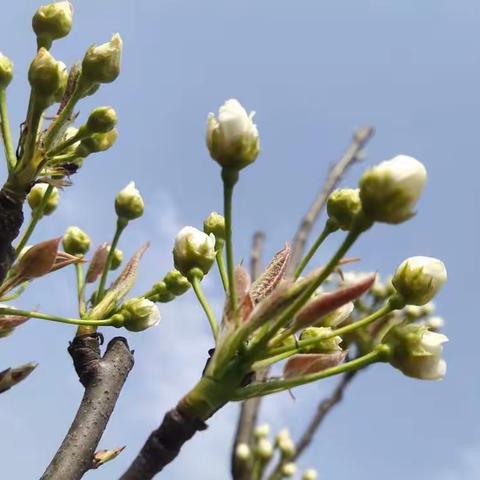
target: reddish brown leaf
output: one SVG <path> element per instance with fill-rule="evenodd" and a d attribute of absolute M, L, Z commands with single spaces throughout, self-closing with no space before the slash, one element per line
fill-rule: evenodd
<path fill-rule="evenodd" d="M 127 446 L 122 447 L 110 450 L 100 450 L 95 453 L 93 459 L 92 465 L 91 469 L 96 469 L 109 461 L 110 461 L 117 457 Z"/>
<path fill-rule="evenodd" d="M 5 337 L 11 334 L 15 328 L 24 323 L 29 319 L 29 317 L 10 315 L 0 316 L 0 338 Z"/>
<path fill-rule="evenodd" d="M 300 376 L 312 373 L 316 373 L 336 366 L 343 362 L 348 352 L 344 351 L 343 352 L 311 354 L 297 354 L 288 359 L 285 365 L 283 372 L 284 378 L 288 378 Z"/>
<path fill-rule="evenodd" d="M 91 283 L 95 282 L 102 272 L 104 268 L 106 261 L 108 253 L 108 244 L 109 243 L 105 242 L 98 246 L 95 251 L 89 266 L 86 277 L 86 282 Z"/>
<path fill-rule="evenodd" d="M 29 280 L 40 277 L 50 272 L 55 263 L 57 255 L 58 247 L 62 237 L 57 238 L 38 243 L 30 248 L 22 255 L 15 268 L 15 276 L 19 279 L 16 284 Z"/>
<path fill-rule="evenodd" d="M 61 269 L 69 265 L 77 263 L 85 263 L 82 257 L 75 256 L 62 251 L 58 251 L 54 264 L 50 271 L 51 272 Z"/>
<path fill-rule="evenodd" d="M 0 393 L 2 393 L 9 389 L 23 380 L 36 368 L 38 364 L 34 362 L 31 362 L 15 368 L 9 368 L 1 372 L 0 373 Z"/>

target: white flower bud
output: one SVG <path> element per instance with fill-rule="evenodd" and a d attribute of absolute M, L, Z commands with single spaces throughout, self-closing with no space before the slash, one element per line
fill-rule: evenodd
<path fill-rule="evenodd" d="M 66 252 L 72 255 L 84 255 L 89 250 L 90 246 L 90 239 L 88 235 L 82 230 L 76 226 L 71 226 L 67 228 L 67 229 L 63 237 L 63 245 L 65 252 Z"/>
<path fill-rule="evenodd" d="M 361 210 L 363 208 L 360 200 L 359 189 L 337 189 L 331 193 L 327 201 L 327 206 L 326 206 L 328 215 L 335 225 L 336 225 L 341 229 L 347 231 L 351 229 L 354 220 Z"/>
<path fill-rule="evenodd" d="M 304 471 L 302 476 L 302 480 L 317 480 L 318 476 L 317 471 L 313 469 L 308 469 Z"/>
<path fill-rule="evenodd" d="M 427 318 L 424 322 L 425 325 L 430 329 L 436 331 L 440 330 L 444 327 L 445 323 L 444 319 L 442 317 L 438 316 L 432 316 Z"/>
<path fill-rule="evenodd" d="M 212 212 L 204 221 L 204 227 L 203 229 L 206 234 L 213 234 L 217 240 L 225 240 L 226 236 L 225 231 L 225 220 L 223 216 L 216 212 Z"/>
<path fill-rule="evenodd" d="M 10 83 L 13 77 L 13 64 L 11 60 L 0 52 L 0 90 L 5 89 Z"/>
<path fill-rule="evenodd" d="M 285 458 L 292 458 L 295 454 L 295 446 L 293 442 L 290 438 L 283 438 L 278 441 L 278 447 L 282 454 Z"/>
<path fill-rule="evenodd" d="M 269 460 L 273 455 L 273 446 L 271 442 L 266 438 L 260 438 L 257 443 L 256 447 L 255 448 L 255 453 L 258 458 L 263 462 L 265 462 Z"/>
<path fill-rule="evenodd" d="M 254 430 L 254 434 L 255 438 L 259 439 L 268 436 L 270 432 L 270 427 L 267 423 L 256 426 Z"/>
<path fill-rule="evenodd" d="M 42 202 L 44 196 L 47 189 L 49 185 L 45 183 L 38 183 L 33 186 L 27 196 L 27 200 L 29 205 L 32 210 L 34 210 L 39 207 Z M 58 205 L 59 201 L 59 193 L 57 188 L 53 186 L 53 188 L 44 207 L 43 214 L 48 215 L 54 212 Z"/>
<path fill-rule="evenodd" d="M 427 173 L 423 164 L 411 157 L 404 155 L 399 155 L 390 160 L 382 162 L 378 165 L 367 170 L 362 176 L 359 183 L 360 189 L 360 196 L 363 210 L 370 219 L 375 221 L 396 224 L 407 220 L 414 215 L 414 208 L 424 188 L 427 178 Z"/>
<path fill-rule="evenodd" d="M 115 209 L 118 217 L 128 220 L 132 220 L 141 217 L 144 211 L 144 203 L 139 191 L 135 186 L 135 182 L 129 182 L 125 188 L 118 193 L 115 199 Z"/>
<path fill-rule="evenodd" d="M 405 375 L 416 378 L 426 380 L 440 380 L 445 376 L 447 367 L 446 362 L 441 357 L 443 348 L 442 344 L 448 341 L 448 337 L 442 334 L 430 331 L 425 325 L 413 324 L 396 326 L 388 333 L 384 340 L 392 349 L 390 363 L 396 368 L 402 371 Z"/>
<path fill-rule="evenodd" d="M 32 19 L 32 27 L 38 38 L 38 45 L 49 48 L 53 40 L 59 39 L 68 35 L 72 27 L 73 19 L 73 7 L 69 1 L 62 1 L 42 6 L 37 10 Z"/>
<path fill-rule="evenodd" d="M 392 279 L 392 283 L 397 292 L 401 295 L 406 304 L 415 305 L 423 305 L 429 302 L 436 295 L 447 279 L 447 272 L 444 264 L 440 260 L 430 257 L 419 256 L 406 259 L 397 269 Z"/>
<path fill-rule="evenodd" d="M 82 62 L 82 78 L 91 84 L 102 83 L 109 83 L 114 81 L 119 76 L 123 43 L 119 33 L 113 35 L 110 41 L 101 45 L 92 47 L 88 49 Z"/>
<path fill-rule="evenodd" d="M 282 466 L 281 471 L 282 475 L 286 477 L 291 477 L 295 475 L 297 468 L 295 463 L 291 462 L 287 463 L 286 463 Z"/>
<path fill-rule="evenodd" d="M 259 152 L 260 145 L 258 131 L 256 126 L 253 122 L 254 111 L 248 114 L 239 102 L 235 99 L 230 99 L 225 102 L 223 106 L 220 107 L 218 117 L 211 112 L 208 117 L 207 134 L 207 144 L 211 157 L 215 160 L 223 167 L 228 167 L 237 170 L 244 168 L 255 160 Z"/>
<path fill-rule="evenodd" d="M 213 234 L 208 235 L 201 231 L 191 226 L 186 226 L 180 230 L 176 237 L 173 250 L 174 264 L 176 269 L 183 275 L 188 278 L 189 273 L 192 269 L 199 268 L 205 275 L 209 271 L 215 260 L 216 253 L 215 250 L 215 238 Z"/>
<path fill-rule="evenodd" d="M 242 443 L 238 444 L 235 450 L 235 456 L 239 461 L 244 462 L 250 459 L 251 455 L 250 447 L 245 443 Z"/>
<path fill-rule="evenodd" d="M 121 308 L 119 313 L 123 318 L 123 326 L 128 330 L 138 332 L 154 326 L 158 324 L 160 320 L 160 313 L 156 305 L 150 300 L 143 298 L 133 298 L 126 301 Z"/>

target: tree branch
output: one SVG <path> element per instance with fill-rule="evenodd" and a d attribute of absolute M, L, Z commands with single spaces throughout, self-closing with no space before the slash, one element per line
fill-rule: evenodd
<path fill-rule="evenodd" d="M 244 443 L 250 446 L 253 444 L 253 434 L 257 419 L 262 397 L 256 397 L 242 402 L 241 406 L 232 448 L 231 467 L 232 478 L 235 480 L 249 480 L 251 477 L 251 466 L 246 462 L 238 462 L 235 455 L 236 449 L 239 444 Z M 264 233 L 257 231 L 253 237 L 250 261 L 250 268 L 252 280 L 256 279 L 261 274 L 261 261 L 262 253 L 265 237 Z M 268 373 L 268 369 L 263 370 L 258 372 L 254 380 L 261 381 L 265 379 Z"/>
<path fill-rule="evenodd" d="M 76 336 L 68 348 L 80 381 L 85 388 L 85 392 L 74 420 L 60 447 L 40 480 L 79 480 L 92 466 L 92 462 L 95 451 L 109 420 L 126 379 L 134 364 L 133 354 L 129 349 L 126 339 L 119 337 L 114 337 L 109 343 L 103 358 L 101 354 L 98 334 Z"/>
<path fill-rule="evenodd" d="M 353 138 L 350 144 L 338 162 L 333 165 L 325 182 L 310 208 L 303 218 L 294 237 L 292 247 L 290 260 L 287 272 L 287 276 L 291 276 L 302 258 L 308 237 L 316 220 L 321 212 L 330 194 L 341 180 L 344 174 L 351 165 L 357 161 L 362 150 L 374 133 L 374 127 L 364 127 L 354 132 Z"/>

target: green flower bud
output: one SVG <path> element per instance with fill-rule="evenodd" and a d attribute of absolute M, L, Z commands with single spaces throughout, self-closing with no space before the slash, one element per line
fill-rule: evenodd
<path fill-rule="evenodd" d="M 49 184 L 44 183 L 38 183 L 33 186 L 27 196 L 27 200 L 29 205 L 32 210 L 34 210 L 39 207 L 41 203 Z M 50 195 L 44 207 L 43 213 L 46 215 L 53 213 L 57 207 L 59 202 L 59 193 L 57 188 L 53 187 Z"/>
<path fill-rule="evenodd" d="M 291 462 L 284 464 L 281 469 L 281 472 L 284 477 L 291 477 L 295 475 L 297 468 L 295 463 Z"/>
<path fill-rule="evenodd" d="M 164 278 L 164 282 L 169 292 L 170 292 L 176 296 L 179 296 L 185 293 L 191 286 L 187 278 L 181 274 L 178 270 L 174 269 L 168 272 Z"/>
<path fill-rule="evenodd" d="M 263 462 L 270 460 L 273 455 L 273 447 L 270 441 L 266 438 L 260 438 L 257 443 L 255 447 L 255 454 L 258 459 Z"/>
<path fill-rule="evenodd" d="M 68 82 L 68 71 L 66 66 L 63 62 L 59 61 L 57 63 L 60 74 L 60 83 L 58 88 L 54 95 L 54 98 L 55 102 L 60 103 L 62 100 L 65 94 L 66 89 Z"/>
<path fill-rule="evenodd" d="M 208 117 L 207 133 L 206 138 L 211 157 L 215 160 L 223 167 L 228 167 L 235 170 L 239 170 L 254 162 L 259 153 L 260 145 L 259 137 L 257 128 L 253 121 L 254 112 L 248 114 L 239 102 L 235 99 L 230 99 L 225 102 L 223 106 L 220 107 L 218 117 L 211 112 Z"/>
<path fill-rule="evenodd" d="M 173 250 L 174 264 L 176 269 L 183 275 L 188 278 L 189 272 L 196 268 L 200 269 L 204 274 L 208 273 L 214 262 L 216 254 L 215 249 L 215 238 L 213 234 L 208 235 L 193 227 L 187 226 L 182 229 L 177 235 Z"/>
<path fill-rule="evenodd" d="M 98 46 L 95 45 L 88 49 L 82 62 L 82 76 L 89 84 L 106 83 L 113 82 L 119 76 L 122 51 L 122 39 L 118 33 L 113 35 L 110 41 Z"/>
<path fill-rule="evenodd" d="M 73 13 L 72 5 L 67 1 L 62 1 L 42 6 L 37 10 L 32 19 L 32 27 L 38 38 L 38 45 L 49 48 L 53 40 L 59 39 L 68 35 L 72 27 Z"/>
<path fill-rule="evenodd" d="M 342 341 L 342 337 L 337 336 L 326 339 L 323 338 L 330 335 L 333 329 L 329 327 L 308 327 L 300 334 L 300 340 L 308 340 L 318 338 L 318 341 L 313 344 L 302 348 L 301 353 L 333 353 L 342 351 L 340 345 Z"/>
<path fill-rule="evenodd" d="M 384 342 L 391 347 L 390 359 L 390 363 L 396 368 L 402 371 L 405 375 L 416 378 L 427 380 L 438 380 L 443 378 L 446 373 L 446 362 L 441 357 L 443 347 L 441 345 L 449 340 L 445 335 L 435 332 L 429 331 L 427 326 L 419 324 L 410 324 L 408 325 L 400 325 L 391 329 L 385 337 Z"/>
<path fill-rule="evenodd" d="M 269 435 L 270 431 L 270 427 L 267 423 L 256 426 L 254 430 L 254 435 L 257 440 L 262 439 L 260 438 L 265 438 Z"/>
<path fill-rule="evenodd" d="M 13 77 L 13 64 L 11 60 L 0 52 L 0 89 L 2 90 L 6 88 L 10 83 Z"/>
<path fill-rule="evenodd" d="M 118 133 L 116 129 L 113 129 L 106 133 L 97 133 L 83 139 L 80 143 L 76 150 L 76 154 L 81 157 L 85 157 L 93 153 L 104 151 L 108 149 L 114 144 L 118 137 Z"/>
<path fill-rule="evenodd" d="M 359 189 L 337 189 L 330 195 L 327 201 L 327 212 L 330 217 L 340 229 L 347 231 L 351 229 L 354 220 L 361 210 L 362 206 L 360 200 Z"/>
<path fill-rule="evenodd" d="M 429 257 L 418 256 L 406 259 L 397 269 L 392 279 L 392 283 L 397 292 L 399 293 L 406 304 L 423 306 L 433 298 L 447 280 L 447 272 L 444 264 L 440 260 Z"/>
<path fill-rule="evenodd" d="M 153 292 L 153 295 L 149 295 L 149 298 L 154 301 L 162 303 L 166 303 L 171 301 L 176 297 L 173 293 L 169 291 L 164 280 L 153 285 L 151 292 Z"/>
<path fill-rule="evenodd" d="M 362 208 L 365 213 L 371 220 L 393 224 L 397 224 L 407 220 L 413 216 L 415 206 L 424 188 L 427 178 L 427 173 L 423 164 L 411 157 L 404 155 L 399 155 L 390 160 L 382 162 L 378 165 L 366 171 L 362 176 L 359 183 Z"/>
<path fill-rule="evenodd" d="M 110 270 L 116 270 L 121 264 L 123 260 L 123 253 L 120 249 L 116 248 L 115 249 L 113 253 L 110 266 Z M 107 247 L 107 252 L 110 252 L 110 246 Z"/>
<path fill-rule="evenodd" d="M 77 226 L 71 226 L 67 228 L 67 229 L 63 237 L 63 247 L 66 252 L 72 255 L 83 255 L 89 251 L 90 245 L 90 238 L 87 233 L 86 233 Z"/>
<path fill-rule="evenodd" d="M 55 102 L 55 97 L 62 85 L 64 77 L 64 64 L 57 62 L 51 54 L 44 48 L 40 48 L 30 66 L 28 73 L 28 79 L 32 89 L 37 98 L 37 101 L 42 100 L 42 103 L 45 104 L 45 108 Z"/>
<path fill-rule="evenodd" d="M 160 320 L 160 312 L 153 302 L 144 298 L 133 298 L 126 301 L 120 309 L 119 313 L 123 318 L 123 325 L 127 330 L 136 332 L 144 330 L 158 324 Z"/>
<path fill-rule="evenodd" d="M 302 480 L 317 480 L 318 476 L 317 471 L 313 469 L 308 469 L 304 471 L 302 476 Z"/>
<path fill-rule="evenodd" d="M 105 106 L 96 108 L 91 112 L 89 116 L 86 124 L 86 128 L 89 133 L 106 133 L 112 130 L 115 126 L 117 122 L 117 116 L 115 110 L 111 107 Z"/>
<path fill-rule="evenodd" d="M 115 209 L 118 217 L 128 220 L 132 220 L 141 217 L 144 211 L 144 203 L 139 191 L 135 187 L 135 182 L 130 182 L 126 187 L 117 194 L 115 201 Z"/>
<path fill-rule="evenodd" d="M 216 212 L 212 212 L 204 221 L 204 227 L 203 229 L 206 234 L 213 234 L 216 240 L 226 240 L 225 229 L 225 221 L 224 217 Z"/>

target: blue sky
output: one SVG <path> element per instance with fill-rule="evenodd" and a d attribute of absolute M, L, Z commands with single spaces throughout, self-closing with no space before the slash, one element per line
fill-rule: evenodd
<path fill-rule="evenodd" d="M 479 392 L 477 337 L 480 333 L 476 308 L 480 237 L 478 203 L 478 126 L 480 67 L 479 38 L 480 4 L 474 0 L 363 0 L 324 1 L 246 0 L 240 2 L 171 0 L 75 1 L 75 26 L 69 38 L 54 45 L 53 55 L 71 65 L 91 43 L 106 41 L 112 32 L 120 31 L 125 43 L 122 77 L 80 105 L 83 120 L 91 107 L 110 103 L 118 110 L 120 138 L 113 150 L 87 160 L 73 187 L 63 192 L 57 213 L 41 222 L 35 240 L 61 235 L 67 226 L 75 223 L 90 233 L 96 244 L 112 237 L 114 223 L 113 196 L 129 181 L 134 179 L 146 199 L 146 214 L 129 228 L 120 245 L 128 255 L 145 240 L 153 242 L 144 262 L 136 292 L 142 292 L 170 268 L 172 239 L 183 224 L 199 226 L 209 211 L 221 209 L 221 186 L 217 165 L 209 159 L 204 144 L 205 117 L 226 99 L 235 96 L 250 110 L 256 110 L 263 151 L 257 162 L 243 173 L 236 193 L 235 234 L 237 259 L 247 258 L 252 233 L 259 227 L 267 232 L 267 254 L 271 254 L 293 235 L 300 218 L 321 185 L 328 168 L 348 143 L 353 127 L 370 124 L 378 128 L 364 163 L 355 167 L 343 182 L 353 186 L 366 166 L 403 152 L 422 160 L 429 172 L 429 183 L 414 220 L 399 226 L 379 226 L 368 232 L 351 251 L 362 258 L 361 268 L 388 274 L 408 255 L 431 255 L 446 261 L 450 281 L 437 299 L 438 313 L 446 318 L 448 375 L 443 383 L 417 382 L 382 364 L 358 377 L 341 406 L 330 417 L 300 465 L 317 467 L 323 480 L 369 479 L 418 480 L 425 478 L 474 480 L 480 477 L 480 443 L 478 402 Z M 1 396 L 0 421 L 3 477 L 19 479 L 38 478 L 65 434 L 82 394 L 65 348 L 74 331 L 66 326 L 31 321 L 2 343 L 1 368 L 33 360 L 41 364 L 26 382 Z M 104 448 L 128 445 L 121 457 L 85 478 L 113 479 L 126 467 L 162 416 L 199 377 L 209 346 L 208 326 L 190 293 L 179 302 L 163 308 L 160 327 L 128 338 L 136 352 L 136 364 L 100 446 Z M 208 431 L 199 435 L 186 446 L 178 460 L 164 471 L 163 478 L 227 479 L 229 446 L 238 406 L 232 405 L 213 417 Z M 28 95 L 26 72 L 35 47 L 29 17 L 41 1 L 6 2 L 0 21 L 0 49 L 14 60 L 17 74 L 8 95 L 13 126 L 22 122 Z M 278 429 L 286 425 L 297 435 L 331 384 L 325 382 L 297 389 L 295 402 L 286 393 L 266 400 L 261 417 Z M 66 271 L 35 283 L 17 306 L 70 315 L 76 310 L 73 271 Z M 207 280 L 206 290 L 218 310 L 222 307 L 217 277 Z M 320 252 L 318 263 L 326 259 L 339 239 L 335 238 Z"/>

